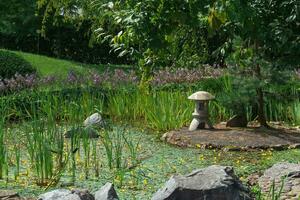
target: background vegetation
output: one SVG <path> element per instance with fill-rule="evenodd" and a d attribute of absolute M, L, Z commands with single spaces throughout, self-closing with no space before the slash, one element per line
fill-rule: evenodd
<path fill-rule="evenodd" d="M 211 120 L 215 123 L 225 121 L 234 115 L 245 115 L 249 121 L 258 120 L 261 125 L 268 127 L 268 121 L 278 121 L 287 126 L 300 126 L 300 76 L 299 65 L 300 51 L 299 22 L 300 4 L 295 0 L 251 0 L 247 1 L 225 0 L 112 0 L 1 0 L 0 6 L 0 188 L 15 188 L 26 194 L 36 195 L 48 189 L 68 185 L 96 190 L 107 181 L 114 182 L 122 198 L 147 199 L 174 173 L 187 173 L 196 168 L 213 164 L 233 165 L 244 182 L 247 175 L 261 171 L 280 161 L 299 162 L 299 150 L 243 152 L 226 152 L 214 150 L 192 149 L 179 149 L 162 143 L 157 140 L 164 132 L 188 125 L 194 105 L 186 97 L 195 91 L 204 90 L 216 95 L 216 99 L 209 104 Z M 82 121 L 94 112 L 100 112 L 107 123 L 104 127 L 82 127 Z M 98 134 L 101 139 L 91 139 L 87 136 L 92 132 Z M 68 133 L 72 134 L 69 139 L 63 137 Z"/>

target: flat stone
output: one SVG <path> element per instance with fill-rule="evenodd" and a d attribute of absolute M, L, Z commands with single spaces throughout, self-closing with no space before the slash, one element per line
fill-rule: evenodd
<path fill-rule="evenodd" d="M 246 150 L 246 151 L 262 149 L 269 149 L 273 148 L 279 150 L 288 149 L 290 145 L 296 144 L 300 143 L 300 132 L 293 131 L 281 129 L 268 129 L 264 130 L 256 128 L 241 128 L 227 127 L 223 125 L 214 125 L 215 129 L 201 129 L 193 131 L 189 131 L 187 126 L 181 129 L 168 132 L 163 135 L 162 140 L 175 145 L 183 147 L 194 147 L 199 146 L 203 147 L 210 146 L 218 148 L 225 148 L 228 150 Z"/>

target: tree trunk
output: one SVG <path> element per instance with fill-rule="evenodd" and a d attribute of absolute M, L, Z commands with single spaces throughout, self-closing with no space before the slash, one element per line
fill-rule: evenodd
<path fill-rule="evenodd" d="M 260 84 L 256 90 L 258 103 L 258 120 L 261 126 L 269 128 L 269 127 L 266 120 L 264 109 L 264 95 L 262 87 L 261 88 Z M 260 82 L 262 79 L 261 72 L 261 68 L 259 63 L 258 62 L 256 63 L 255 74 L 256 76 L 259 80 Z M 254 46 L 256 54 L 258 54 L 258 43 L 256 40 L 254 43 Z"/>
<path fill-rule="evenodd" d="M 268 127 L 269 127 L 266 121 L 266 119 L 264 111 L 264 97 L 263 92 L 261 87 L 258 87 L 256 91 L 258 99 L 258 120 L 261 126 Z"/>
<path fill-rule="evenodd" d="M 264 109 L 264 95 L 263 90 L 261 86 L 260 86 L 256 89 L 258 104 L 258 120 L 261 126 L 265 127 L 269 127 L 266 120 Z M 256 67 L 256 75 L 259 80 L 261 80 L 261 71 L 260 66 L 257 62 Z"/>

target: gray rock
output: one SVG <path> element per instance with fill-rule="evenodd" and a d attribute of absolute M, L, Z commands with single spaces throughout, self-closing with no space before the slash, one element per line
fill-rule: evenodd
<path fill-rule="evenodd" d="M 235 175 L 234 176 L 233 168 L 231 167 L 213 165 L 206 168 L 200 169 L 195 171 L 190 174 L 186 175 L 180 175 L 171 177 L 166 183 L 164 187 L 157 191 L 152 198 L 152 200 L 249 200 L 251 199 L 249 190 L 244 186 L 241 183 Z"/>
<path fill-rule="evenodd" d="M 95 200 L 94 196 L 90 193 L 89 192 L 88 190 L 73 189 L 71 192 L 74 194 L 78 195 L 79 196 L 81 200 Z"/>
<path fill-rule="evenodd" d="M 262 190 L 263 194 L 268 194 L 273 186 L 276 194 L 282 189 L 281 196 L 286 196 L 288 200 L 293 198 L 291 197 L 300 198 L 300 164 L 297 164 L 284 162 L 282 163 L 278 163 L 274 165 L 270 168 L 266 170 L 262 176 L 258 179 L 258 184 Z"/>
<path fill-rule="evenodd" d="M 84 122 L 84 126 L 88 127 L 87 126 L 103 127 L 104 123 L 104 122 L 100 114 L 99 113 L 95 113 L 91 115 L 92 116 L 87 117 L 85 121 Z"/>
<path fill-rule="evenodd" d="M 236 115 L 234 116 L 230 119 L 227 121 L 226 126 L 227 127 L 247 127 L 247 122 L 248 124 L 246 116 L 240 115 Z"/>
<path fill-rule="evenodd" d="M 114 188 L 113 184 L 109 183 L 106 183 L 106 184 L 97 191 L 96 190 L 95 196 L 95 200 L 119 200 L 119 198 Z"/>
<path fill-rule="evenodd" d="M 38 200 L 81 200 L 79 196 L 77 194 L 73 194 L 70 190 L 62 189 L 57 189 L 43 194 L 38 197 Z"/>

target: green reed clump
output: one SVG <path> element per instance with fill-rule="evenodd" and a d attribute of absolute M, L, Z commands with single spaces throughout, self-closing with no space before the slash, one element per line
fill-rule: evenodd
<path fill-rule="evenodd" d="M 53 174 L 53 166 L 54 168 L 53 159 L 53 155 L 51 151 L 51 145 L 50 147 L 51 142 L 55 141 L 51 141 L 47 134 L 47 132 L 45 128 L 45 122 L 42 120 L 35 119 L 32 123 L 32 125 L 26 133 L 27 141 L 27 147 L 29 154 L 32 166 L 34 169 L 37 184 L 43 186 L 43 185 L 47 185 L 47 183 L 51 178 Z"/>
<path fill-rule="evenodd" d="M 47 185 L 53 174 L 54 165 L 52 149 L 51 148 L 51 144 L 55 142 L 52 137 L 52 131 L 48 129 L 49 125 L 45 119 L 41 119 L 39 115 L 40 110 L 38 110 L 37 106 L 37 102 L 32 102 L 31 109 L 32 112 L 31 117 L 32 122 L 29 125 L 25 131 L 27 140 L 27 143 L 26 143 L 31 163 L 35 173 L 36 183 L 39 185 L 43 186 Z"/>
<path fill-rule="evenodd" d="M 287 177 L 283 177 L 281 181 L 280 187 L 276 188 L 275 180 L 273 180 L 270 186 L 269 190 L 267 194 L 263 194 L 262 189 L 257 186 L 253 188 L 253 191 L 255 195 L 255 199 L 260 200 L 277 200 L 281 199 L 286 178 Z"/>
<path fill-rule="evenodd" d="M 127 176 L 129 172 L 137 166 L 139 162 L 138 157 L 138 150 L 139 140 L 137 141 L 133 138 L 134 132 L 129 131 L 125 131 L 125 128 L 116 127 L 111 131 L 103 131 L 101 134 L 101 141 L 105 149 L 108 166 L 112 173 L 114 178 L 113 181 L 116 185 L 121 187 L 123 185 L 125 177 Z"/>
<path fill-rule="evenodd" d="M 300 101 L 298 100 L 291 102 L 281 102 L 277 100 L 270 100 L 266 103 L 265 107 L 267 119 L 270 121 L 282 121 L 296 125 L 299 125 L 300 123 Z"/>
<path fill-rule="evenodd" d="M 281 184 L 278 191 L 276 191 L 275 182 L 275 180 L 273 180 L 269 191 L 266 199 L 276 200 L 280 200 L 282 195 L 284 185 L 286 177 L 285 179 L 285 177 L 281 180 Z"/>
<path fill-rule="evenodd" d="M 163 130 L 163 131 L 172 129 L 179 128 L 187 124 L 190 120 L 194 107 L 193 102 L 187 99 L 187 94 L 185 93 L 174 92 L 172 93 L 161 91 L 162 92 L 157 92 L 144 97 L 147 98 L 147 103 L 145 106 L 145 117 L 146 121 L 150 128 L 157 130 Z"/>
<path fill-rule="evenodd" d="M 99 178 L 100 172 L 100 161 L 98 153 L 97 140 L 92 140 L 92 154 L 93 166 L 96 179 L 98 176 Z"/>
<path fill-rule="evenodd" d="M 124 128 L 116 127 L 111 131 L 107 131 L 107 130 L 101 132 L 101 141 L 105 149 L 107 160 L 108 165 L 110 169 L 126 169 L 133 166 L 132 165 L 132 164 L 136 164 L 138 159 L 137 156 L 138 142 L 134 142 L 134 141 L 131 135 L 134 134 L 128 131 L 127 130 L 126 132 Z M 127 159 L 126 161 L 125 157 L 126 155 Z"/>
<path fill-rule="evenodd" d="M 5 126 L 5 122 L 7 115 L 7 106 L 6 108 L 7 102 L 2 99 L 1 98 L 0 105 L 0 117 L 1 115 L 0 124 L 0 179 L 2 179 L 4 174 L 8 174 L 8 170 L 7 155 L 7 149 L 5 139 L 6 130 Z"/>
<path fill-rule="evenodd" d="M 14 171 L 15 180 L 19 177 L 20 171 L 20 167 L 21 153 L 21 149 L 20 145 L 16 145 L 14 146 L 15 160 L 15 173 Z"/>
<path fill-rule="evenodd" d="M 300 101 L 298 100 L 299 101 L 295 101 L 292 105 L 292 116 L 293 120 L 292 120 L 295 125 L 300 125 Z"/>
<path fill-rule="evenodd" d="M 85 131 L 83 134 L 83 136 L 81 140 L 82 141 L 82 145 L 84 153 L 84 166 L 85 174 L 85 178 L 88 179 L 89 173 L 90 159 L 91 143 L 91 139 L 89 138 L 88 131 Z"/>
<path fill-rule="evenodd" d="M 221 104 L 220 102 L 216 101 L 210 101 L 209 104 L 209 116 L 212 123 L 217 123 L 221 121 L 225 121 L 229 119 L 232 115 L 233 117 L 233 111 L 232 111 Z"/>
<path fill-rule="evenodd" d="M 4 140 L 4 136 L 5 132 L 3 122 L 3 120 L 0 120 L 0 179 L 4 178 L 3 177 L 3 173 L 6 163 L 6 148 Z"/>
<path fill-rule="evenodd" d="M 145 105 L 147 100 L 147 96 L 138 89 L 137 88 L 134 90 L 129 91 L 123 90 L 121 90 L 116 92 L 112 92 L 108 94 L 108 101 L 107 112 L 115 119 L 122 119 L 127 121 L 138 120 L 143 120 L 145 111 Z"/>

